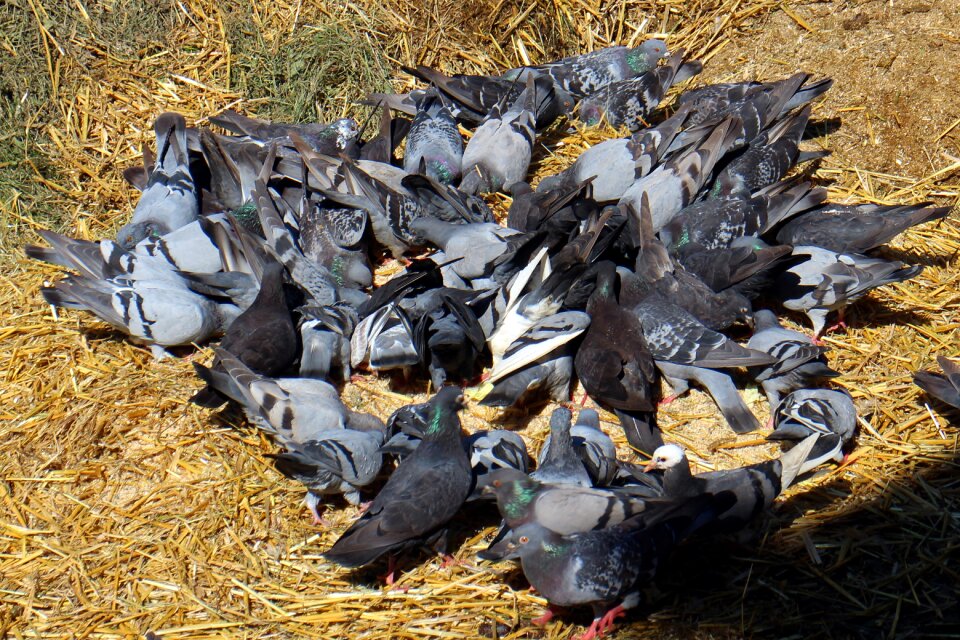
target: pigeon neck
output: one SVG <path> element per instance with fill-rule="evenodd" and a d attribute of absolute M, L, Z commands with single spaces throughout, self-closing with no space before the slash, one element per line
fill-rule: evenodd
<path fill-rule="evenodd" d="M 283 303 L 282 277 L 283 268 L 278 264 L 273 264 L 268 266 L 264 269 L 259 292 L 252 306 L 271 305 L 279 305 Z"/>
<path fill-rule="evenodd" d="M 695 482 L 690 469 L 688 460 L 684 457 L 679 463 L 666 469 L 664 473 L 664 487 L 668 495 L 676 496 L 696 494 Z"/>
<path fill-rule="evenodd" d="M 508 491 L 505 491 L 498 495 L 498 508 L 509 526 L 513 527 L 523 519 L 527 512 L 529 506 L 535 498 L 537 492 L 535 487 L 529 487 L 519 482 L 513 482 L 507 487 Z"/>

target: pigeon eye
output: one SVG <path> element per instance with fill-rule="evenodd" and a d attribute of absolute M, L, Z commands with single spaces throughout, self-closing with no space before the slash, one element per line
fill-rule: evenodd
<path fill-rule="evenodd" d="M 529 542 L 529 538 L 526 536 L 521 536 L 518 541 L 521 544 L 525 544 Z"/>
<path fill-rule="evenodd" d="M 494 480 L 492 483 L 493 486 L 497 488 L 501 487 L 502 483 L 500 480 Z"/>

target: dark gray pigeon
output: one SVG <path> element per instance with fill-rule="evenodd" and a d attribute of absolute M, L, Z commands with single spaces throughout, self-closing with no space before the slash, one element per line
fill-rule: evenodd
<path fill-rule="evenodd" d="M 417 105 L 417 112 L 407 136 L 404 154 L 404 169 L 408 174 L 420 171 L 422 161 L 425 174 L 444 184 L 450 184 L 460 179 L 461 171 L 461 164 L 464 148 L 463 139 L 459 132 L 456 121 L 450 109 L 435 87 L 432 87 L 424 92 Z"/>
<path fill-rule="evenodd" d="M 777 408 L 783 396 L 799 389 L 805 388 L 822 379 L 835 377 L 840 374 L 828 366 L 826 356 L 827 348 L 816 345 L 810 337 L 802 333 L 784 328 L 771 310 L 758 310 L 753 314 L 754 332 L 747 344 L 748 348 L 767 353 L 777 358 L 777 362 L 769 366 L 752 367 L 748 370 L 751 376 L 760 383 L 767 397 L 772 412 Z"/>
<path fill-rule="evenodd" d="M 781 401 L 773 415 L 774 431 L 767 436 L 767 440 L 790 441 L 799 441 L 813 434 L 821 437 L 811 454 L 822 457 L 824 451 L 830 451 L 834 460 L 841 463 L 844 458 L 843 448 L 854 438 L 857 422 L 856 408 L 849 394 L 843 390 L 820 389 L 802 389 L 793 392 Z"/>
<path fill-rule="evenodd" d="M 957 364 L 943 356 L 938 356 L 937 360 L 941 367 L 943 373 L 939 374 L 928 371 L 918 371 L 914 376 L 914 382 L 933 397 L 953 407 L 960 409 L 960 368 Z"/>
<path fill-rule="evenodd" d="M 465 147 L 462 160 L 463 177 L 459 189 L 469 194 L 503 191 L 510 192 L 512 185 L 526 179 L 536 135 L 536 118 L 537 90 L 532 77 L 527 82 L 524 90 L 511 105 L 496 105 L 476 130 Z"/>
<path fill-rule="evenodd" d="M 631 48 L 620 46 L 609 47 L 543 64 L 509 70 L 503 77 L 507 79 L 524 81 L 528 75 L 550 77 L 561 94 L 568 94 L 578 101 L 611 83 L 645 74 L 656 68 L 659 59 L 667 55 L 666 44 L 660 40 L 648 40 L 637 47 Z"/>
<path fill-rule="evenodd" d="M 843 326 L 843 311 L 847 306 L 873 289 L 887 284 L 901 282 L 914 277 L 924 270 L 922 266 L 908 266 L 901 262 L 869 257 L 858 254 L 843 254 L 813 246 L 794 246 L 793 256 L 808 259 L 789 268 L 779 277 L 777 293 L 786 308 L 805 313 L 812 322 L 814 334 L 817 338 L 825 332 L 827 315 L 832 311 L 840 312 L 840 326 Z"/>
<path fill-rule="evenodd" d="M 117 242 L 123 249 L 130 249 L 143 240 L 149 238 L 154 239 L 195 221 L 199 214 L 199 203 L 194 182 L 190 172 L 185 119 L 180 114 L 169 112 L 160 115 L 154 123 L 157 145 L 157 158 L 147 184 L 135 208 L 130 222 L 118 231 Z"/>
<path fill-rule="evenodd" d="M 545 441 L 539 455 L 537 468 L 529 477 L 546 484 L 570 484 L 585 487 L 593 486 L 591 478 L 583 462 L 575 449 L 571 435 L 571 413 L 567 408 L 559 407 L 551 412 L 549 441 Z"/>
<path fill-rule="evenodd" d="M 728 493 L 719 496 L 705 495 L 690 499 L 666 501 L 655 505 L 648 502 L 645 512 L 611 527 L 565 536 L 560 535 L 533 522 L 521 525 L 510 534 L 508 557 L 519 557 L 525 575 L 533 588 L 548 601 L 551 608 L 544 616 L 532 622 L 544 625 L 554 614 L 554 607 L 592 606 L 594 619 L 584 638 L 597 638 L 612 627 L 615 620 L 640 602 L 640 591 L 654 576 L 659 563 L 683 539 L 714 519 L 718 513 L 729 507 L 732 498 Z"/>
<path fill-rule="evenodd" d="M 427 367 L 434 389 L 440 389 L 447 381 L 462 383 L 473 378 L 485 349 L 485 336 L 473 310 L 466 304 L 459 289 L 441 289 L 421 294 L 419 298 L 428 298 L 423 314 L 416 323 L 413 334 L 414 344 L 422 363 Z"/>
<path fill-rule="evenodd" d="M 463 397 L 460 388 L 446 387 L 431 399 L 432 414 L 422 442 L 415 451 L 404 459 L 361 517 L 345 531 L 332 547 L 323 554 L 326 559 L 346 567 L 357 567 L 369 564 L 385 554 L 425 545 L 445 545 L 445 527 L 461 507 L 469 494 L 473 480 L 469 460 L 461 442 L 461 425 L 457 414 L 463 406 Z"/>
<path fill-rule="evenodd" d="M 684 51 L 680 49 L 671 54 L 665 65 L 661 65 L 642 75 L 609 83 L 583 99 L 579 105 L 579 119 L 589 126 L 595 126 L 603 121 L 615 128 L 626 126 L 633 132 L 645 127 L 645 118 L 658 107 L 665 94 L 673 84 L 681 82 L 702 71 L 702 64 L 698 62 L 683 64 Z"/>
<path fill-rule="evenodd" d="M 290 311 L 287 307 L 283 286 L 283 267 L 275 262 L 270 262 L 264 268 L 259 292 L 252 305 L 233 321 L 221 342 L 221 348 L 233 355 L 255 372 L 268 377 L 280 374 L 292 365 L 297 356 L 297 336 Z M 208 386 L 195 394 L 190 400 L 195 404 L 209 408 L 219 407 L 227 401 L 226 397 Z M 219 367 L 215 360 L 213 368 Z"/>
<path fill-rule="evenodd" d="M 934 220 L 945 218 L 950 211 L 951 207 L 930 207 L 928 202 L 916 205 L 875 205 L 871 204 L 855 205 L 827 204 L 796 217 L 785 224 L 777 233 L 777 242 L 794 245 L 811 245 L 839 253 L 864 253 L 888 242 L 910 227 Z"/>

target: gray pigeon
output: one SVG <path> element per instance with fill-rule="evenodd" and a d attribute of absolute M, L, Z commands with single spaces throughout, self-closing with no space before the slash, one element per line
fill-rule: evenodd
<path fill-rule="evenodd" d="M 370 414 L 355 412 L 344 405 L 336 388 L 326 381 L 310 378 L 273 378 L 256 374 L 230 353 L 216 348 L 214 354 L 223 367 L 223 371 L 217 371 L 195 364 L 198 375 L 214 388 L 239 404 L 252 424 L 279 440 L 303 443 L 318 439 L 318 435 L 332 429 L 352 429 L 356 431 L 371 431 L 382 427 L 382 421 Z"/>
<path fill-rule="evenodd" d="M 526 404 L 533 404 L 544 397 L 558 403 L 570 400 L 570 387 L 574 369 L 573 359 L 568 349 L 560 348 L 495 381 L 489 391 L 485 391 L 479 401 L 480 405 L 498 407 L 519 407 Z"/>
<path fill-rule="evenodd" d="M 89 311 L 129 336 L 135 343 L 148 345 L 155 358 L 162 358 L 168 355 L 164 347 L 202 343 L 216 335 L 223 333 L 240 313 L 240 309 L 230 303 L 219 303 L 187 288 L 183 282 L 171 282 L 167 280 L 141 280 L 131 281 L 119 279 L 100 280 L 71 274 L 50 287 L 41 288 L 41 294 L 49 305 Z"/>
<path fill-rule="evenodd" d="M 349 152 L 354 149 L 360 132 L 356 122 L 351 118 L 344 118 L 329 124 L 317 123 L 292 124 L 271 122 L 266 120 L 247 117 L 229 109 L 209 119 L 211 123 L 239 135 L 267 144 L 274 142 L 290 144 L 294 135 L 298 136 L 308 142 L 312 151 L 329 156 L 336 156 L 343 152 Z"/>
<path fill-rule="evenodd" d="M 640 131 L 629 138 L 619 138 L 601 141 L 582 152 L 572 165 L 559 174 L 543 178 L 537 186 L 537 192 L 542 192 L 570 188 L 592 178 L 592 197 L 599 202 L 608 202 L 617 200 L 639 179 L 649 174 L 660 162 L 683 123 L 690 109 L 682 108 L 657 126 Z"/>
<path fill-rule="evenodd" d="M 777 242 L 794 245 L 812 245 L 840 253 L 865 253 L 888 242 L 910 227 L 930 221 L 944 218 L 950 213 L 951 207 L 930 207 L 928 202 L 915 205 L 893 205 L 889 206 L 869 204 L 855 205 L 844 205 L 829 203 L 796 217 L 785 224 L 777 233 Z"/>
<path fill-rule="evenodd" d="M 539 455 L 537 468 L 530 477 L 540 482 L 548 484 L 570 484 L 585 487 L 594 486 L 583 462 L 575 449 L 571 435 L 571 413 L 567 408 L 559 407 L 553 410 L 550 419 L 550 432 L 549 441 L 545 441 Z"/>
<path fill-rule="evenodd" d="M 450 184 L 461 177 L 461 164 L 464 148 L 463 140 L 459 132 L 455 118 L 436 88 L 432 87 L 423 93 L 417 104 L 417 111 L 410 129 L 407 135 L 404 156 L 404 169 L 408 174 L 420 171 L 422 161 L 425 174 L 444 184 Z"/>
<path fill-rule="evenodd" d="M 476 130 L 464 149 L 462 161 L 463 177 L 459 189 L 469 194 L 483 192 L 510 191 L 513 184 L 525 181 L 536 136 L 536 88 L 530 76 L 524 90 L 509 107 L 495 106 Z"/>
<path fill-rule="evenodd" d="M 810 436 L 778 459 L 763 462 L 735 469 L 716 471 L 693 475 L 683 449 L 674 444 L 663 445 L 654 452 L 651 463 L 646 466 L 645 471 L 663 470 L 663 488 L 666 496 L 674 499 L 691 498 L 705 494 L 732 493 L 736 500 L 730 508 L 719 514 L 717 526 L 720 530 L 733 531 L 746 527 L 760 514 L 771 506 L 774 500 L 793 483 L 797 476 L 821 462 L 825 458 L 811 459 L 818 437 Z"/>
<path fill-rule="evenodd" d="M 779 278 L 777 293 L 786 308 L 804 312 L 812 322 L 815 337 L 820 337 L 825 331 L 827 315 L 836 309 L 840 314 L 840 323 L 843 327 L 843 312 L 845 307 L 871 290 L 880 286 L 913 278 L 923 270 L 922 266 L 908 266 L 901 262 L 869 257 L 858 254 L 843 254 L 813 246 L 794 246 L 793 257 L 807 257 L 806 260 L 786 270 Z"/>
<path fill-rule="evenodd" d="M 497 561 L 505 557 L 509 543 L 509 531 L 531 521 L 562 536 L 612 526 L 643 511 L 646 505 L 644 497 L 614 490 L 587 488 L 574 485 L 547 485 L 536 481 L 519 470 L 496 470 L 488 475 L 485 492 L 495 496 L 498 508 L 503 518 L 500 532 L 487 548 L 478 554 L 482 559 Z"/>
<path fill-rule="evenodd" d="M 632 132 L 645 126 L 645 118 L 658 107 L 665 94 L 675 82 L 681 82 L 702 71 L 702 63 L 688 63 L 681 68 L 684 51 L 680 49 L 671 54 L 666 64 L 655 68 L 643 75 L 610 83 L 584 98 L 579 105 L 579 119 L 589 126 L 594 126 L 603 121 L 613 127 L 627 126 Z"/>
<path fill-rule="evenodd" d="M 753 314 L 754 332 L 747 344 L 748 348 L 767 353 L 777 358 L 777 362 L 767 366 L 752 367 L 748 370 L 753 379 L 760 383 L 767 397 L 772 412 L 778 407 L 783 396 L 795 390 L 805 388 L 821 379 L 835 377 L 840 374 L 828 366 L 826 356 L 827 348 L 815 345 L 810 337 L 802 333 L 784 328 L 771 310 L 758 310 Z"/>
<path fill-rule="evenodd" d="M 478 500 L 486 497 L 485 489 L 489 486 L 493 475 L 504 470 L 515 471 L 526 477 L 529 467 L 529 456 L 524 439 L 516 433 L 508 430 L 497 429 L 486 431 L 478 431 L 463 439 L 463 446 L 467 449 L 474 478 L 473 488 L 468 501 Z"/>
<path fill-rule="evenodd" d="M 767 436 L 767 440 L 792 441 L 799 441 L 814 433 L 821 437 L 813 451 L 813 455 L 821 456 L 824 450 L 830 450 L 835 461 L 842 462 L 844 458 L 843 448 L 852 440 L 855 434 L 857 419 L 856 408 L 849 394 L 841 390 L 819 389 L 802 389 L 793 392 L 781 401 L 774 412 L 773 419 L 774 431 Z"/>
<path fill-rule="evenodd" d="M 937 356 L 937 360 L 941 367 L 943 374 L 926 371 L 918 371 L 914 376 L 914 382 L 933 397 L 953 407 L 960 409 L 960 368 L 957 364 L 943 356 Z"/>
<path fill-rule="evenodd" d="M 675 157 L 634 182 L 619 199 L 620 204 L 632 207 L 631 211 L 639 213 L 643 197 L 647 197 L 653 217 L 653 231 L 657 232 L 673 219 L 675 215 L 692 202 L 706 182 L 714 168 L 733 146 L 736 136 L 737 128 L 735 119 L 727 119 L 718 124 L 701 144 Z"/>
<path fill-rule="evenodd" d="M 459 259 L 441 270 L 451 270 L 465 281 L 489 277 L 492 273 L 499 259 L 513 252 L 527 240 L 528 235 L 495 223 L 456 224 L 428 217 L 422 217 L 412 222 L 410 227 L 412 231 L 442 250 L 443 254 L 441 262 Z"/>
<path fill-rule="evenodd" d="M 285 449 L 282 453 L 271 456 L 278 471 L 287 477 L 299 481 L 307 487 L 308 493 L 305 502 L 313 515 L 315 524 L 322 523 L 318 507 L 323 495 L 342 494 L 349 504 L 360 504 L 360 489 L 372 483 L 380 472 L 383 456 L 379 449 L 385 438 L 381 423 L 378 428 L 363 431 L 350 429 L 330 429 L 315 433 L 311 440 L 300 442 L 278 438 L 278 442 Z"/>
<path fill-rule="evenodd" d="M 617 456 L 615 444 L 611 438 L 602 430 L 598 412 L 593 409 L 586 408 L 581 410 L 575 423 L 570 430 L 573 446 L 583 462 L 590 476 L 594 486 L 603 487 L 610 486 L 617 474 Z M 545 440 L 544 447 L 548 446 Z"/>
<path fill-rule="evenodd" d="M 117 235 L 117 242 L 123 249 L 130 249 L 146 238 L 156 238 L 195 221 L 199 214 L 199 203 L 189 164 L 186 124 L 184 119 L 180 114 L 168 112 L 160 115 L 154 123 L 157 143 L 157 160 L 149 176 L 147 185 L 136 206 L 130 222 L 120 229 Z"/>
<path fill-rule="evenodd" d="M 299 373 L 301 377 L 328 379 L 335 378 L 342 382 L 349 380 L 351 373 L 351 362 L 350 339 L 358 322 L 356 311 L 347 304 L 339 303 L 331 306 L 321 307 L 300 307 L 301 320 L 298 326 L 302 345 Z"/>
<path fill-rule="evenodd" d="M 366 212 L 358 209 L 323 206 L 305 201 L 299 217 L 299 246 L 304 256 L 310 261 L 320 265 L 329 271 L 337 285 L 355 289 L 366 289 L 373 285 L 373 276 L 364 238 L 368 220 Z"/>
<path fill-rule="evenodd" d="M 431 399 L 432 415 L 422 443 L 400 463 L 380 492 L 360 518 L 344 532 L 332 547 L 323 554 L 326 559 L 346 567 L 357 567 L 369 564 L 385 554 L 423 545 L 439 544 L 445 547 L 445 527 L 467 499 L 473 481 L 469 460 L 461 442 L 460 423 L 457 413 L 464 405 L 460 388 L 446 387 Z"/>
<path fill-rule="evenodd" d="M 631 48 L 620 46 L 609 47 L 543 64 L 509 70 L 503 77 L 507 79 L 524 81 L 528 75 L 550 77 L 561 94 L 568 94 L 578 100 L 582 99 L 611 83 L 645 74 L 656 68 L 659 59 L 667 55 L 666 44 L 660 40 L 648 40 L 637 47 Z"/>

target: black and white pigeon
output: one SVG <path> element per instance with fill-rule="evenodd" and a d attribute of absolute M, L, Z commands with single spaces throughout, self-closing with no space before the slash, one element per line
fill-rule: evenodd
<path fill-rule="evenodd" d="M 510 192 L 512 185 L 526 179 L 536 135 L 536 118 L 537 90 L 532 77 L 527 80 L 525 89 L 512 104 L 497 104 L 477 128 L 465 147 L 462 159 L 463 176 L 459 189 L 469 194 L 503 191 Z"/>
<path fill-rule="evenodd" d="M 600 636 L 614 625 L 615 620 L 640 602 L 640 591 L 653 579 L 659 564 L 681 541 L 714 519 L 718 513 L 729 507 L 732 497 L 726 493 L 718 496 L 704 495 L 691 499 L 672 500 L 648 504 L 642 513 L 611 527 L 565 536 L 556 533 L 534 522 L 524 524 L 511 531 L 507 557 L 519 558 L 525 575 L 533 588 L 548 601 L 550 608 L 544 616 L 534 620 L 534 624 L 544 624 L 554 616 L 554 607 L 591 606 L 595 618 L 581 640 L 591 640 Z"/>
<path fill-rule="evenodd" d="M 426 545 L 445 547 L 445 527 L 459 510 L 468 496 L 473 482 L 469 459 L 462 445 L 460 421 L 457 414 L 463 406 L 462 391 L 456 387 L 446 387 L 431 399 L 432 413 L 422 442 L 413 453 L 403 459 L 384 486 L 361 517 L 343 533 L 333 546 L 323 554 L 326 559 L 345 567 L 357 567 L 369 564 L 385 554 Z"/>
<path fill-rule="evenodd" d="M 617 454 L 614 442 L 601 428 L 599 413 L 595 409 L 584 408 L 580 412 L 570 431 L 574 448 L 580 457 L 590 476 L 594 486 L 599 487 L 610 486 L 617 474 Z M 547 447 L 546 440 L 543 447 Z"/>
<path fill-rule="evenodd" d="M 728 492 L 734 496 L 735 500 L 730 507 L 718 515 L 717 529 L 728 531 L 736 531 L 748 526 L 754 519 L 770 507 L 778 496 L 795 482 L 796 477 L 823 462 L 825 457 L 811 458 L 819 437 L 815 435 L 806 438 L 794 448 L 782 454 L 779 459 L 767 461 L 735 469 L 715 471 L 693 475 L 683 449 L 674 444 L 666 444 L 655 451 L 651 462 L 644 468 L 647 473 L 657 469 L 663 471 L 663 488 L 665 496 L 676 499 L 693 498 L 701 495 Z"/>
<path fill-rule="evenodd" d="M 876 205 L 872 204 L 846 205 L 829 203 L 795 217 L 782 226 L 775 236 L 778 242 L 793 245 L 811 245 L 839 253 L 864 253 L 885 244 L 907 229 L 923 223 L 944 218 L 950 213 L 951 207 L 931 207 L 929 202 L 916 205 Z"/>
<path fill-rule="evenodd" d="M 467 501 L 485 499 L 489 496 L 484 491 L 489 485 L 493 474 L 506 470 L 515 471 L 525 476 L 529 471 L 530 458 L 524 439 L 515 432 L 502 429 L 477 431 L 463 439 L 463 445 L 467 449 L 474 478 L 473 487 Z"/>
<path fill-rule="evenodd" d="M 900 282 L 915 277 L 924 269 L 921 265 L 909 266 L 901 262 L 855 254 L 840 253 L 814 246 L 794 246 L 792 256 L 807 259 L 794 265 L 780 275 L 776 294 L 787 309 L 805 313 L 813 325 L 814 336 L 819 338 L 825 331 L 827 317 L 831 311 L 839 311 L 842 327 L 844 310 L 847 306 L 873 289 L 887 284 Z"/>
<path fill-rule="evenodd" d="M 561 94 L 567 94 L 576 100 L 582 99 L 611 83 L 642 75 L 655 69 L 659 60 L 667 54 L 666 44 L 660 40 L 647 40 L 638 47 L 614 46 L 546 63 L 509 70 L 502 76 L 507 79 L 524 81 L 528 75 L 550 77 Z"/>
<path fill-rule="evenodd" d="M 351 429 L 357 431 L 383 430 L 382 420 L 370 414 L 352 411 L 344 405 L 336 388 L 326 381 L 313 378 L 273 378 L 256 374 L 229 352 L 215 347 L 214 352 L 223 369 L 219 371 L 195 364 L 196 373 L 212 387 L 239 404 L 253 424 L 276 439 L 303 443 L 317 438 L 317 434 L 333 429 Z"/>
<path fill-rule="evenodd" d="M 157 157 L 146 186 L 136 206 L 130 221 L 118 231 L 117 242 L 123 249 L 130 249 L 143 240 L 149 238 L 154 239 L 195 221 L 199 214 L 199 204 L 196 189 L 190 169 L 187 145 L 187 132 L 185 120 L 180 114 L 168 112 L 160 115 L 154 123 L 157 143 Z"/>
<path fill-rule="evenodd" d="M 791 393 L 782 400 L 773 413 L 773 421 L 774 431 L 767 436 L 767 440 L 784 441 L 799 441 L 813 434 L 820 436 L 812 454 L 821 457 L 824 451 L 832 452 L 832 458 L 839 463 L 844 460 L 843 448 L 851 442 L 855 435 L 857 420 L 856 408 L 850 395 L 843 390 L 823 389 L 801 389 Z"/>
<path fill-rule="evenodd" d="M 771 412 L 775 411 L 783 396 L 799 389 L 807 388 L 821 379 L 837 377 L 839 373 L 828 366 L 826 355 L 828 348 L 816 345 L 808 335 L 783 327 L 774 313 L 769 310 L 763 309 L 753 313 L 753 334 L 747 343 L 748 348 L 767 353 L 777 358 L 777 362 L 766 366 L 752 367 L 748 370 L 753 379 L 760 383 L 768 400 Z"/>
<path fill-rule="evenodd" d="M 461 173 L 461 165 L 464 148 L 463 140 L 452 112 L 439 92 L 434 86 L 424 92 L 418 101 L 416 114 L 407 136 L 404 154 L 404 170 L 408 173 L 415 173 L 421 170 L 421 162 L 424 174 L 444 184 L 450 184 L 459 180 Z"/>
<path fill-rule="evenodd" d="M 618 200 L 635 181 L 649 174 L 659 163 L 683 124 L 689 109 L 681 108 L 670 117 L 654 127 L 640 131 L 628 138 L 617 138 L 603 141 L 586 149 L 567 169 L 557 175 L 544 177 L 537 185 L 537 192 L 544 192 L 567 189 L 591 179 L 592 197 L 599 202 L 608 202 Z"/>
<path fill-rule="evenodd" d="M 269 262 L 264 268 L 259 292 L 252 305 L 232 322 L 221 342 L 221 348 L 231 353 L 252 370 L 262 375 L 273 376 L 283 372 L 292 365 L 298 354 L 297 335 L 283 290 L 283 267 L 275 262 Z M 190 400 L 195 404 L 209 408 L 219 407 L 227 401 L 226 397 L 208 386 L 195 394 Z M 215 360 L 213 368 L 218 366 Z"/>
<path fill-rule="evenodd" d="M 684 81 L 702 71 L 702 64 L 698 62 L 683 63 L 684 50 L 680 49 L 671 54 L 665 64 L 639 76 L 613 82 L 604 86 L 586 97 L 579 104 L 579 119 L 589 126 L 595 126 L 603 122 L 615 128 L 625 126 L 633 132 L 646 126 L 645 118 L 657 108 L 668 90 L 675 84 Z"/>
<path fill-rule="evenodd" d="M 558 407 L 551 412 L 549 441 L 545 441 L 538 457 L 538 465 L 536 470 L 530 474 L 531 478 L 545 484 L 562 485 L 575 485 L 585 487 L 592 487 L 593 483 L 584 463 L 575 449 L 571 432 L 571 412 L 563 407 Z"/>
<path fill-rule="evenodd" d="M 943 356 L 936 356 L 943 373 L 939 374 L 931 371 L 919 371 L 914 374 L 914 382 L 931 396 L 953 407 L 960 409 L 960 367 L 954 362 Z"/>

